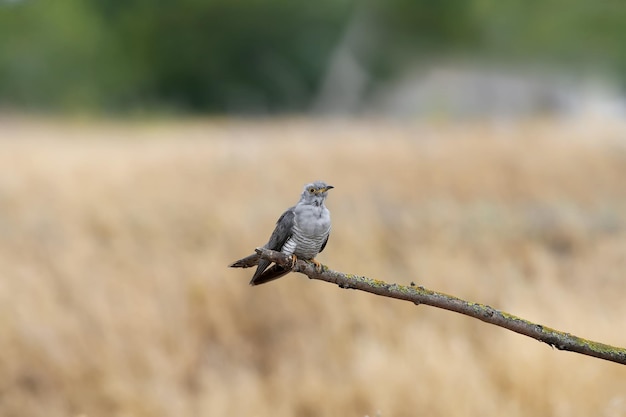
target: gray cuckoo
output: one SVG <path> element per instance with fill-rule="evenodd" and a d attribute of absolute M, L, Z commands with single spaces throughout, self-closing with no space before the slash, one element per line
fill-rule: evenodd
<path fill-rule="evenodd" d="M 312 261 L 318 270 L 322 267 L 314 258 L 318 253 L 322 252 L 326 245 L 329 237 L 331 226 L 330 212 L 324 204 L 328 191 L 334 187 L 323 182 L 319 181 L 306 185 L 297 204 L 284 212 L 277 221 L 276 226 L 265 248 L 281 252 L 291 256 L 293 266 L 298 258 Z M 248 268 L 254 266 L 258 266 L 251 280 L 249 285 L 259 285 L 277 279 L 290 272 L 292 268 L 286 268 L 275 264 L 270 266 L 271 262 L 262 258 L 256 253 L 230 264 L 230 267 Z"/>

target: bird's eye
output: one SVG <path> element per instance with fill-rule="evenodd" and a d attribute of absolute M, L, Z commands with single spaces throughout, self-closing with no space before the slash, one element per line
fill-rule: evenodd
<path fill-rule="evenodd" d="M 310 187 L 308 191 L 311 193 L 314 193 L 315 192 L 315 188 L 311 187 L 311 189 Z"/>

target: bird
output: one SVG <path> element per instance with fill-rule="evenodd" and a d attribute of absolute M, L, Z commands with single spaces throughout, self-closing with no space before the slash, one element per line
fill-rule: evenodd
<path fill-rule="evenodd" d="M 314 258 L 325 248 L 329 238 L 331 227 L 331 219 L 329 211 L 324 204 L 329 190 L 335 188 L 322 181 L 315 181 L 304 186 L 299 200 L 297 204 L 289 208 L 279 217 L 274 230 L 264 248 L 281 252 L 290 256 L 293 268 L 298 258 L 313 262 L 317 271 L 321 271 L 321 264 Z M 263 284 L 281 277 L 290 272 L 292 269 L 275 264 L 270 267 L 271 261 L 261 258 L 259 254 L 255 253 L 228 265 L 234 268 L 246 268 L 258 266 L 249 284 L 253 286 Z"/>

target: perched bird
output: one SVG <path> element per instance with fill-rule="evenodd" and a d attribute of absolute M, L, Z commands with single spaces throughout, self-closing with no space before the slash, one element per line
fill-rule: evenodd
<path fill-rule="evenodd" d="M 334 187 L 323 182 L 318 181 L 306 185 L 303 190 L 299 202 L 294 206 L 288 209 L 281 215 L 269 240 L 263 247 L 292 256 L 293 266 L 298 258 L 312 261 L 319 271 L 321 265 L 314 257 L 325 248 L 329 237 L 331 226 L 330 212 L 324 204 L 328 191 Z M 230 267 L 248 268 L 256 265 L 257 267 L 249 285 L 259 285 L 281 277 L 292 270 L 275 264 L 270 267 L 271 262 L 262 258 L 256 253 L 230 264 Z"/>

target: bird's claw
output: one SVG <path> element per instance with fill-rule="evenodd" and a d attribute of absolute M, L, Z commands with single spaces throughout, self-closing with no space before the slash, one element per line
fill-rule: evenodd
<path fill-rule="evenodd" d="M 292 271 L 295 267 L 297 262 L 297 258 L 296 255 L 293 254 L 289 256 L 291 261 L 289 269 L 290 268 Z"/>
<path fill-rule="evenodd" d="M 311 261 L 315 266 L 315 270 L 317 273 L 321 273 L 322 271 L 322 264 L 318 261 L 315 259 L 311 259 Z"/>

